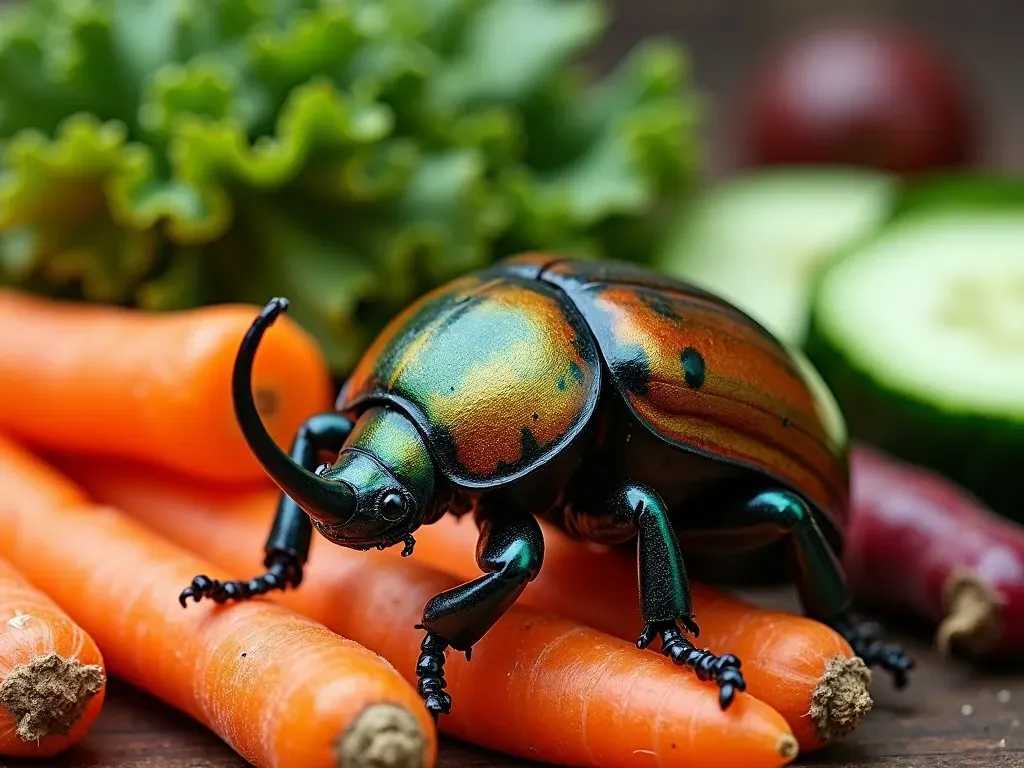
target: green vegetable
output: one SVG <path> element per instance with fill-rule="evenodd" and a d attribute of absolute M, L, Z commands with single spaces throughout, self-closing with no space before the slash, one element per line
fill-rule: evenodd
<path fill-rule="evenodd" d="M 263 302 L 278 293 L 292 298 L 295 318 L 319 339 L 339 375 L 349 369 L 381 325 L 412 298 L 436 284 L 517 250 L 544 249 L 646 260 L 658 245 L 669 213 L 685 198 L 694 175 L 698 110 L 681 49 L 667 42 L 647 41 L 605 79 L 591 79 L 577 60 L 606 27 L 607 9 L 595 0 L 28 0 L 0 6 L 0 272 L 3 282 L 54 296 L 165 310 L 219 301 Z"/>
<path fill-rule="evenodd" d="M 756 171 L 712 187 L 691 204 L 656 259 L 661 270 L 718 294 L 755 318 L 781 339 L 796 347 L 804 342 L 811 286 L 822 265 L 859 239 L 874 231 L 888 215 L 898 185 L 890 176 L 866 170 L 810 167 Z"/>
<path fill-rule="evenodd" d="M 907 460 L 929 466 L 964 485 L 1002 514 L 1024 521 L 1024 493 L 1019 478 L 1024 461 L 1024 207 L 986 211 L 972 206 L 959 210 L 940 205 L 930 216 L 922 212 L 887 226 L 876 238 L 828 269 L 815 291 L 807 353 L 841 403 L 852 435 L 875 444 Z"/>
<path fill-rule="evenodd" d="M 1024 210 L 1024 182 L 1021 178 L 974 172 L 968 173 L 958 173 L 934 174 L 909 184 L 902 190 L 891 214 L 892 219 L 908 217 L 920 213 L 930 215 L 941 209 L 964 210 L 969 208 L 990 211 L 997 209 Z"/>

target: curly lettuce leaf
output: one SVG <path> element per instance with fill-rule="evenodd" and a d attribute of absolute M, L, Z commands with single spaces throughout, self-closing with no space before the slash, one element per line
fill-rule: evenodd
<path fill-rule="evenodd" d="M 442 75 L 432 83 L 432 96 L 439 109 L 454 111 L 481 104 L 514 103 L 532 94 L 570 59 L 592 43 L 606 24 L 605 6 L 585 0 L 564 0 L 554 3 L 549 0 L 495 0 L 481 6 L 478 12 L 464 21 L 461 46 L 449 59 Z"/>
<path fill-rule="evenodd" d="M 8 280 L 37 278 L 62 290 L 71 284 L 80 285 L 84 298 L 96 301 L 118 301 L 155 262 L 156 232 L 126 228 L 113 216 L 108 204 L 108 187 L 113 179 L 137 178 L 148 164 L 146 148 L 127 143 L 125 129 L 118 123 L 102 123 L 83 113 L 63 121 L 53 142 L 37 131 L 25 130 L 4 146 L 5 167 L 0 179 L 0 263 Z"/>
<path fill-rule="evenodd" d="M 540 99 L 535 112 L 562 117 L 562 124 L 540 123 L 543 116 L 526 125 L 531 136 L 541 138 L 549 133 L 555 140 L 543 148 L 544 155 L 510 169 L 504 176 L 505 187 L 516 208 L 517 228 L 513 248 L 527 248 L 531 242 L 547 242 L 552 247 L 596 256 L 647 259 L 644 254 L 620 253 L 593 232 L 604 224 L 649 218 L 664 200 L 674 200 L 687 191 L 698 151 L 693 136 L 700 109 L 696 101 L 679 98 L 686 82 L 686 62 L 677 48 L 663 44 L 649 44 L 638 49 L 605 82 L 592 89 L 582 89 L 571 75 Z M 553 110 L 553 102 L 569 105 L 562 111 Z"/>

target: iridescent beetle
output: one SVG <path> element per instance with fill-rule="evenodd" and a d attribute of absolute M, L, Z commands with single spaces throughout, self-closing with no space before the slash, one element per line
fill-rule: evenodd
<path fill-rule="evenodd" d="M 880 627 L 855 620 L 835 554 L 841 544 L 838 525 L 849 499 L 845 425 L 827 388 L 799 353 L 785 348 L 755 321 L 715 296 L 649 271 L 613 262 L 576 261 L 554 255 L 526 254 L 454 281 L 423 297 L 394 319 L 370 347 L 339 394 L 335 412 L 312 416 L 295 437 L 290 457 L 278 448 L 259 419 L 250 388 L 253 359 L 265 331 L 288 306 L 284 298 L 269 301 L 240 345 L 232 383 L 236 415 L 250 447 L 283 494 L 266 546 L 265 574 L 252 580 L 220 583 L 199 575 L 179 598 L 223 602 L 300 584 L 314 526 L 328 541 L 357 550 L 401 545 L 411 554 L 416 530 L 448 513 L 473 515 L 481 533 L 476 555 L 482 576 L 430 599 L 421 620 L 425 634 L 417 669 L 420 692 L 433 715 L 451 712 L 443 675 L 447 648 L 467 653 L 515 601 L 542 566 L 544 546 L 537 516 L 553 522 L 577 538 L 614 546 L 637 540 L 642 627 L 637 646 L 646 648 L 657 636 L 666 655 L 718 685 L 723 709 L 746 687 L 737 658 L 696 648 L 684 633 L 698 636 L 683 553 L 742 553 L 784 540 L 789 548 L 805 613 L 839 629 L 866 663 L 889 670 L 901 688 L 912 663 L 899 647 L 880 640 Z M 331 464 L 318 463 L 323 451 L 337 456 Z"/>

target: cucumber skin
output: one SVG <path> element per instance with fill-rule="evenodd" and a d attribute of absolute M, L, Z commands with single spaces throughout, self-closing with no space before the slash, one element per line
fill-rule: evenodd
<path fill-rule="evenodd" d="M 878 382 L 870 373 L 855 366 L 822 332 L 812 310 L 804 351 L 834 394 L 845 417 L 851 437 L 876 446 L 906 461 L 933 469 L 966 489 L 1002 516 L 1024 523 L 1024 423 L 962 413 L 949 412 Z"/>

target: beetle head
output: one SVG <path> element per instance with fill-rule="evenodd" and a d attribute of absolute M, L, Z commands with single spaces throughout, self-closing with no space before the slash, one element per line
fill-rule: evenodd
<path fill-rule="evenodd" d="M 428 451 L 417 429 L 403 414 L 385 407 L 374 407 L 361 415 L 334 465 L 322 465 L 318 473 L 327 483 L 344 485 L 353 501 L 346 517 L 338 514 L 323 515 L 311 514 L 314 524 L 322 535 L 337 544 L 357 549 L 382 548 L 404 541 L 408 544 L 413 531 L 421 525 L 433 497 L 434 485 L 434 468 Z"/>
<path fill-rule="evenodd" d="M 299 464 L 280 449 L 263 424 L 252 397 L 252 370 L 256 350 L 265 331 L 289 305 L 285 299 L 272 299 L 251 326 L 239 349 L 232 378 L 232 393 L 236 417 L 248 445 L 270 478 L 306 513 L 323 536 L 337 544 L 355 549 L 384 548 L 404 541 L 411 552 L 412 532 L 421 525 L 433 500 L 434 484 L 434 465 L 419 430 L 406 416 L 385 406 L 371 407 L 359 417 L 335 462 L 312 471 Z"/>
<path fill-rule="evenodd" d="M 313 524 L 323 537 L 339 545 L 353 549 L 386 548 L 402 542 L 410 543 L 410 537 L 423 521 L 423 508 L 430 500 L 413 484 L 396 476 L 394 470 L 374 455 L 346 446 L 334 464 L 321 466 L 321 476 L 329 482 L 346 486 L 346 494 L 352 498 L 351 511 L 346 515 L 310 513 Z"/>

